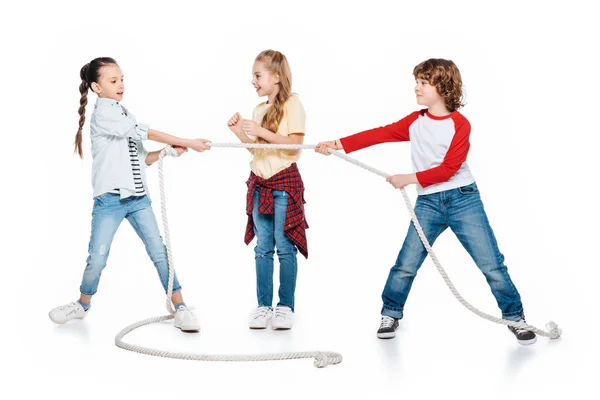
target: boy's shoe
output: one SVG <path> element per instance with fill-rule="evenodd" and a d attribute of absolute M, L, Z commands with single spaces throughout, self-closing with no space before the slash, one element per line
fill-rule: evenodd
<path fill-rule="evenodd" d="M 77 302 L 72 302 L 66 305 L 56 307 L 49 312 L 49 316 L 52 321 L 58 324 L 63 324 L 69 320 L 74 319 L 82 319 L 86 316 L 88 311 L 85 311 L 79 302 L 75 301 Z"/>
<path fill-rule="evenodd" d="M 381 321 L 380 326 L 377 332 L 377 337 L 381 339 L 390 339 L 395 337 L 397 333 L 395 333 L 399 326 L 399 320 L 402 318 L 395 318 L 387 316 L 381 315 Z"/>
<path fill-rule="evenodd" d="M 290 307 L 284 306 L 277 306 L 275 309 L 273 318 L 271 322 L 272 329 L 281 330 L 288 330 L 292 328 L 293 324 L 293 319 L 294 313 Z"/>
<path fill-rule="evenodd" d="M 249 329 L 266 329 L 273 316 L 273 311 L 271 307 L 261 306 L 256 308 L 250 317 L 249 324 Z"/>
<path fill-rule="evenodd" d="M 185 306 L 180 306 L 177 310 L 175 314 L 174 321 L 174 327 L 178 328 L 182 331 L 191 332 L 200 330 L 200 325 L 193 311 Z"/>
<path fill-rule="evenodd" d="M 538 340 L 535 333 L 524 328 L 518 328 L 510 326 L 507 326 L 510 331 L 514 334 L 517 339 L 519 344 L 524 345 L 529 345 L 533 344 Z M 521 319 L 515 322 L 526 324 L 525 319 Z"/>

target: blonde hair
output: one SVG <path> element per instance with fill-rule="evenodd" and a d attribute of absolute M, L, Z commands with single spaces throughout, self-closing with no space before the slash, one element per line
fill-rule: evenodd
<path fill-rule="evenodd" d="M 413 73 L 414 77 L 426 80 L 435 87 L 440 96 L 444 98 L 446 107 L 452 112 L 464 106 L 463 99 L 462 80 L 460 72 L 454 62 L 450 60 L 440 59 L 430 59 L 420 63 L 414 68 Z"/>
<path fill-rule="evenodd" d="M 264 50 L 255 58 L 255 62 L 262 62 L 271 75 L 278 75 L 279 79 L 279 90 L 271 105 L 267 110 L 261 121 L 261 126 L 266 129 L 272 132 L 277 133 L 279 125 L 284 117 L 285 110 L 284 105 L 291 95 L 292 79 L 291 71 L 286 57 L 281 52 L 274 50 Z M 267 143 L 264 139 L 258 138 L 256 143 Z"/>

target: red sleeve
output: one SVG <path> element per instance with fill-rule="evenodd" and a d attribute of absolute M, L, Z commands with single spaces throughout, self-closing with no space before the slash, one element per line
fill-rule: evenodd
<path fill-rule="evenodd" d="M 350 136 L 340 139 L 342 145 L 345 152 L 350 153 L 377 144 L 389 142 L 396 142 L 409 141 L 409 127 L 418 117 L 420 113 L 417 111 L 394 123 L 384 126 L 360 132 Z"/>
<path fill-rule="evenodd" d="M 469 122 L 464 118 L 455 122 L 456 126 L 456 131 L 449 148 L 442 163 L 438 166 L 427 170 L 416 173 L 417 179 L 422 187 L 426 187 L 434 184 L 448 181 L 460 168 L 466 160 L 470 146 L 469 139 L 471 127 Z"/>

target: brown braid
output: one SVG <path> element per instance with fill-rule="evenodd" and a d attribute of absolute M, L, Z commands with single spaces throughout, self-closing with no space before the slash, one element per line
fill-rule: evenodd
<path fill-rule="evenodd" d="M 79 87 L 79 91 L 81 95 L 80 100 L 80 105 L 78 111 L 80 117 L 79 120 L 79 127 L 76 135 L 74 144 L 76 153 L 83 159 L 82 140 L 82 131 L 85 121 L 85 109 L 88 102 L 87 95 L 92 82 L 97 82 L 100 75 L 100 69 L 104 66 L 117 63 L 114 59 L 107 57 L 101 57 L 93 60 L 89 63 L 83 66 L 80 71 L 80 76 L 81 82 Z"/>

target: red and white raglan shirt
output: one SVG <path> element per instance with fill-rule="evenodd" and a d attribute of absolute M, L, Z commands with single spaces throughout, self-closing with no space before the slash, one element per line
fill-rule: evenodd
<path fill-rule="evenodd" d="M 380 143 L 410 141 L 411 149 L 412 166 L 418 180 L 417 191 L 420 196 L 452 189 L 471 184 L 475 181 L 467 164 L 466 160 L 469 149 L 470 124 L 466 118 L 456 110 L 446 116 L 440 117 L 431 115 L 426 108 L 412 113 L 399 121 L 388 125 L 368 130 L 340 139 L 345 152 L 348 153 Z"/>

